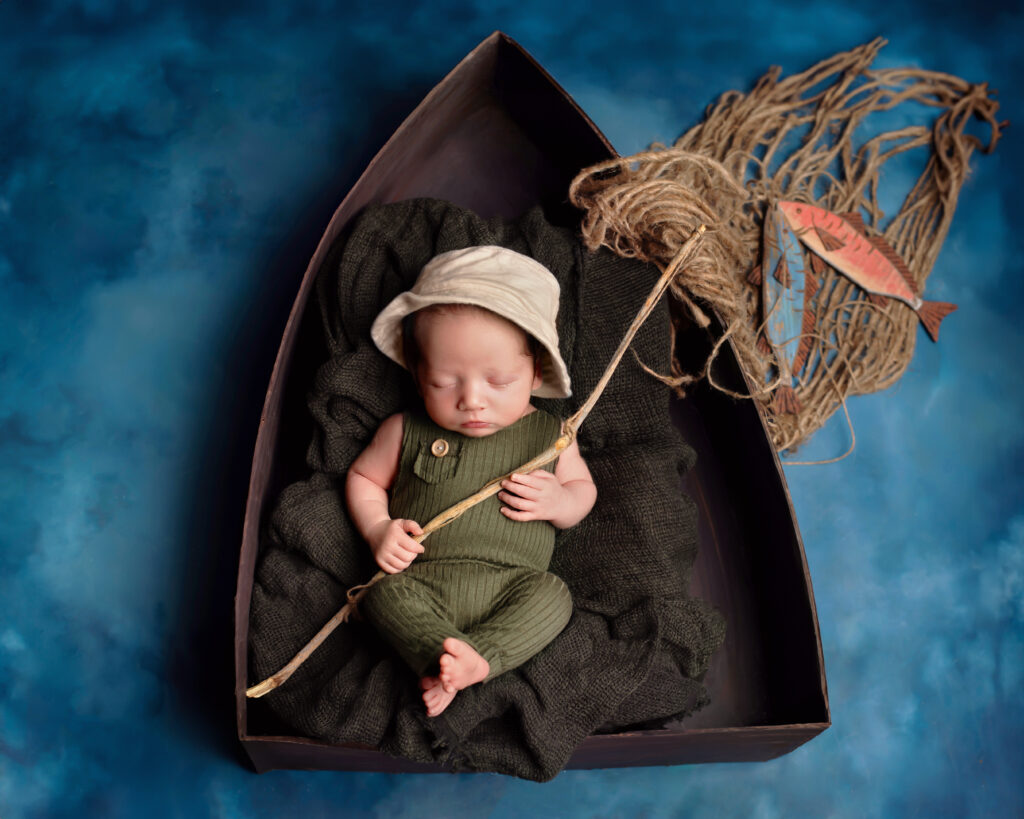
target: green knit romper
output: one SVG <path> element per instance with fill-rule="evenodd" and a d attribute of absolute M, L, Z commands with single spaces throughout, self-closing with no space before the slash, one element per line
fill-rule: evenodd
<path fill-rule="evenodd" d="M 456 637 L 473 646 L 490 664 L 488 679 L 522 664 L 554 639 L 568 623 L 572 608 L 571 596 L 564 582 L 546 571 L 553 553 L 555 529 L 548 521 L 512 521 L 500 513 L 501 502 L 493 495 L 424 540 L 425 551 L 402 573 L 389 575 L 372 586 L 359 607 L 419 677 L 435 673 L 445 637 Z M 399 468 L 389 504 L 391 517 L 411 519 L 423 525 L 437 514 L 472 494 L 493 478 L 512 471 L 553 444 L 560 432 L 560 420 L 539 409 L 487 437 L 474 438 L 441 428 L 424 416 L 405 414 Z"/>

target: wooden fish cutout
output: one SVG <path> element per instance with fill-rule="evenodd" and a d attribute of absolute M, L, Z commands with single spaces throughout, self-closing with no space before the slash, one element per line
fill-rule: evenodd
<path fill-rule="evenodd" d="M 818 286 L 816 277 L 807 269 L 804 256 L 799 244 L 777 207 L 771 207 L 765 215 L 762 245 L 762 264 L 752 272 L 752 282 L 762 286 L 762 302 L 764 310 L 764 334 L 760 341 L 774 351 L 779 370 L 780 382 L 773 395 L 772 408 L 777 413 L 798 413 L 801 406 L 794 389 L 798 375 L 806 366 L 813 343 L 814 316 L 810 306 Z"/>
<path fill-rule="evenodd" d="M 790 201 L 781 201 L 777 204 L 788 224 L 805 245 L 834 268 L 870 294 L 900 300 L 916 311 L 927 332 L 934 341 L 938 341 L 939 325 L 945 316 L 957 309 L 956 304 L 934 301 L 924 301 L 917 292 L 913 276 L 902 259 L 890 245 L 879 236 L 868 236 L 865 224 L 858 214 L 845 214 L 841 216 L 816 206 Z"/>

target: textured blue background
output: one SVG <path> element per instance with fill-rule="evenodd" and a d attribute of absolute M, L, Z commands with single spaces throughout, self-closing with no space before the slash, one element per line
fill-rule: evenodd
<path fill-rule="evenodd" d="M 0 566 L 0 812 L 6 818 L 44 816 L 476 816 L 991 816 L 1023 813 L 1024 523 L 1021 228 L 1021 6 L 950 2 L 758 3 L 497 2 L 382 3 L 96 0 L 28 4 L 0 3 Z M 564 773 L 545 786 L 499 777 L 280 772 L 257 776 L 243 766 L 234 736 L 230 660 L 231 600 L 248 468 L 263 393 L 294 289 L 330 213 L 379 146 L 426 91 L 482 38 L 498 27 L 519 40 L 579 102 L 623 154 L 676 137 L 721 91 L 747 87 L 772 63 L 789 73 L 881 34 L 890 40 L 877 65 L 927 67 L 998 87 L 1004 116 L 1018 121 L 993 156 L 977 155 L 953 228 L 929 283 L 929 296 L 960 303 L 935 346 L 922 335 L 910 370 L 896 387 L 851 403 L 858 449 L 839 465 L 787 468 L 815 584 L 834 719 L 833 728 L 789 756 L 767 763 Z M 826 457 L 846 449 L 846 424 L 836 418 L 800 455 Z"/>

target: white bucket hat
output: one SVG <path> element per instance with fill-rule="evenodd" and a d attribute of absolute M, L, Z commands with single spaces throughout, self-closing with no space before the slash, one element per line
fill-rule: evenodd
<path fill-rule="evenodd" d="M 559 300 L 559 285 L 552 273 L 543 265 L 529 257 L 501 246 L 477 246 L 443 253 L 433 258 L 424 266 L 412 288 L 393 299 L 376 318 L 371 328 L 372 339 L 382 352 L 403 367 L 407 367 L 403 353 L 402 322 L 406 316 L 429 306 L 440 304 L 469 304 L 484 308 L 511 321 L 536 339 L 544 349 L 541 364 L 542 384 L 531 393 L 542 398 L 562 398 L 571 395 L 569 374 L 559 352 L 556 324 Z"/>

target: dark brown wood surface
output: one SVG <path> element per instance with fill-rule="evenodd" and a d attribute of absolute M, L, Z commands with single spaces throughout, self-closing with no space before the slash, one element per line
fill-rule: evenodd
<path fill-rule="evenodd" d="M 444 198 L 488 216 L 515 217 L 540 201 L 552 219 L 573 226 L 580 216 L 567 205 L 567 186 L 579 169 L 614 155 L 612 147 L 570 97 L 515 42 L 497 32 L 469 54 L 420 104 L 377 155 L 335 213 L 302 280 L 272 373 L 254 452 L 235 599 L 235 694 L 239 737 L 257 770 L 286 767 L 400 771 L 443 770 L 387 757 L 374 749 L 351 745 L 333 746 L 297 737 L 283 737 L 256 701 L 247 700 L 248 617 L 260 526 L 278 490 L 305 475 L 303 457 L 312 427 L 302 399 L 315 367 L 318 336 L 314 310 L 307 310 L 314 279 L 331 245 L 352 217 L 366 204 L 422 196 Z M 768 759 L 786 753 L 828 727 L 830 718 L 814 599 L 802 544 L 782 472 L 755 402 L 731 399 L 705 386 L 673 403 L 673 419 L 700 457 L 684 487 L 701 509 L 700 554 L 694 571 L 693 592 L 717 606 L 729 621 L 727 641 L 713 661 L 706 680 L 713 704 L 682 723 L 659 730 L 587 737 L 568 766 L 586 768 Z M 679 354 L 697 365 L 711 348 L 713 334 L 694 328 L 678 336 Z M 742 391 L 745 385 L 730 346 L 724 344 L 715 368 L 716 379 Z"/>
<path fill-rule="evenodd" d="M 828 723 L 802 725 L 766 726 L 679 731 L 663 730 L 589 736 L 578 748 L 567 767 L 571 769 L 590 769 L 718 762 L 763 761 L 781 756 L 813 738 L 829 727 Z M 247 738 L 246 749 L 257 771 L 262 772 L 280 768 L 293 769 L 378 771 L 393 773 L 421 773 L 446 772 L 441 766 L 414 762 L 382 754 L 367 746 L 352 744 L 334 745 L 293 737 L 260 736 Z"/>

